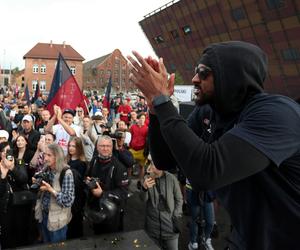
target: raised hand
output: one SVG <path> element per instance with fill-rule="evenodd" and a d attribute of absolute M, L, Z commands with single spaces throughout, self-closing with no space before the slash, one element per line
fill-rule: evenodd
<path fill-rule="evenodd" d="M 141 55 L 134 51 L 132 52 L 136 59 L 130 56 L 128 58 L 131 64 L 130 67 L 131 71 L 130 75 L 130 79 L 142 92 L 147 100 L 148 103 L 151 104 L 154 97 L 162 94 L 165 95 L 170 95 L 170 89 L 174 89 L 174 82 L 175 76 L 172 74 L 168 81 L 168 74 L 164 65 L 162 57 L 159 60 L 157 64 L 150 56 L 145 60 Z"/>

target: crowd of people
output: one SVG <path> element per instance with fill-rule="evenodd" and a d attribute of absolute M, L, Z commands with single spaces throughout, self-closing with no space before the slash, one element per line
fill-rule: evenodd
<path fill-rule="evenodd" d="M 0 168 L 1 172 L 0 187 L 0 209 L 1 243 L 2 248 L 16 247 L 37 242 L 53 243 L 83 236 L 83 217 L 91 223 L 95 235 L 123 230 L 127 200 L 129 196 L 128 186 L 136 177 L 139 195 L 145 206 L 145 232 L 163 249 L 177 250 L 180 231 L 180 220 L 183 208 L 188 207 L 191 216 L 189 225 L 190 239 L 186 247 L 190 250 L 202 248 L 213 250 L 211 235 L 215 223 L 214 202 L 216 197 L 229 213 L 232 225 L 232 234 L 228 241 L 229 249 L 299 249 L 297 230 L 300 220 L 300 164 L 300 108 L 298 103 L 285 96 L 267 94 L 262 86 L 267 76 L 267 56 L 259 47 L 245 42 L 231 41 L 209 45 L 201 56 L 192 81 L 195 87 L 195 108 L 186 121 L 179 113 L 177 104 L 172 96 L 174 89 L 174 74 L 168 75 L 162 57 L 158 61 L 150 57 L 144 58 L 137 52 L 133 52 L 134 57 L 128 56 L 131 70 L 130 79 L 141 92 L 134 102 L 128 96 L 119 95 L 112 99 L 109 106 L 104 106 L 102 98 L 96 95 L 90 96 L 91 107 L 87 114 L 81 106 L 74 110 L 54 105 L 52 114 L 47 110 L 43 95 L 31 104 L 9 91 L 0 97 Z"/>
<path fill-rule="evenodd" d="M 1 236 L 2 249 L 38 243 L 53 243 L 84 236 L 84 216 L 91 225 L 95 234 L 108 233 L 123 230 L 124 218 L 126 214 L 126 201 L 129 196 L 128 187 L 132 179 L 136 179 L 141 201 L 145 201 L 145 231 L 164 249 L 178 249 L 179 226 L 178 222 L 187 203 L 185 192 L 185 182 L 179 182 L 173 173 L 156 169 L 149 153 L 148 140 L 149 108 L 143 95 L 139 94 L 134 102 L 124 95 L 118 95 L 111 100 L 109 108 L 104 106 L 101 96 L 91 94 L 89 113 L 84 112 L 82 107 L 77 106 L 75 110 L 53 106 L 53 114 L 46 108 L 44 96 L 40 96 L 34 103 L 28 103 L 22 96 L 18 97 L 8 90 L 0 98 L 0 124 L 1 180 L 0 184 Z M 197 248 L 197 226 L 198 215 L 194 212 L 191 224 L 192 242 L 189 249 Z M 210 232 L 205 237 L 209 247 L 213 250 L 210 240 Z M 193 199 L 200 199 L 197 195 Z"/>

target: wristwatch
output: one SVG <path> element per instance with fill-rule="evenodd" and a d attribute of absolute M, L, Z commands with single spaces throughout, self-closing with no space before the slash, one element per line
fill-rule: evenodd
<path fill-rule="evenodd" d="M 161 95 L 154 97 L 152 103 L 154 107 L 156 107 L 162 104 L 169 102 L 171 100 L 169 96 L 165 95 Z"/>

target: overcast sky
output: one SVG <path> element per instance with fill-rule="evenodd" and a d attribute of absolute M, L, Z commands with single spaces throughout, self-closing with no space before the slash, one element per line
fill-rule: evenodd
<path fill-rule="evenodd" d="M 75 49 L 88 61 L 112 52 L 116 48 L 120 49 L 124 56 L 128 55 L 133 49 L 138 51 L 144 55 L 154 55 L 154 52 L 138 23 L 149 13 L 171 1 L 172 0 L 0 0 L 0 62 L 1 68 L 12 68 L 19 67 L 20 69 L 24 68 L 24 63 L 23 56 L 33 47 L 39 42 L 46 43 L 50 43 L 50 39 L 55 43 L 60 44 L 64 41 Z"/>

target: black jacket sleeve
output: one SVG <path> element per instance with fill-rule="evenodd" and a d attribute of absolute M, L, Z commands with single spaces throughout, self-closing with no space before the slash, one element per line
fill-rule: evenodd
<path fill-rule="evenodd" d="M 153 158 L 156 165 L 159 169 L 164 170 L 168 170 L 175 169 L 177 164 L 176 161 L 171 152 L 168 145 L 164 139 L 161 132 L 160 128 L 160 124 L 156 116 L 150 114 L 150 120 L 148 132 L 149 147 L 151 156 Z"/>
<path fill-rule="evenodd" d="M 194 133 L 180 116 L 170 101 L 155 108 L 157 118 L 157 122 L 153 119 L 151 126 L 157 125 L 153 127 L 151 137 L 155 136 L 159 136 L 159 128 L 165 143 L 164 145 L 161 138 L 151 138 L 150 143 L 150 147 L 153 159 L 158 168 L 165 166 L 169 167 L 174 160 L 184 172 L 194 188 L 200 190 L 207 190 L 216 189 L 234 182 L 243 179 L 260 171 L 267 167 L 270 163 L 269 159 L 262 153 L 245 141 L 235 136 L 229 134 L 225 134 L 218 140 L 210 144 L 206 143 Z M 167 147 L 162 152 L 162 147 Z M 167 154 L 169 150 L 171 153 Z"/>
<path fill-rule="evenodd" d="M 7 210 L 7 206 L 9 198 L 8 187 L 8 182 L 6 178 L 2 179 L 1 177 L 0 180 L 0 229 L 6 212 Z"/>

